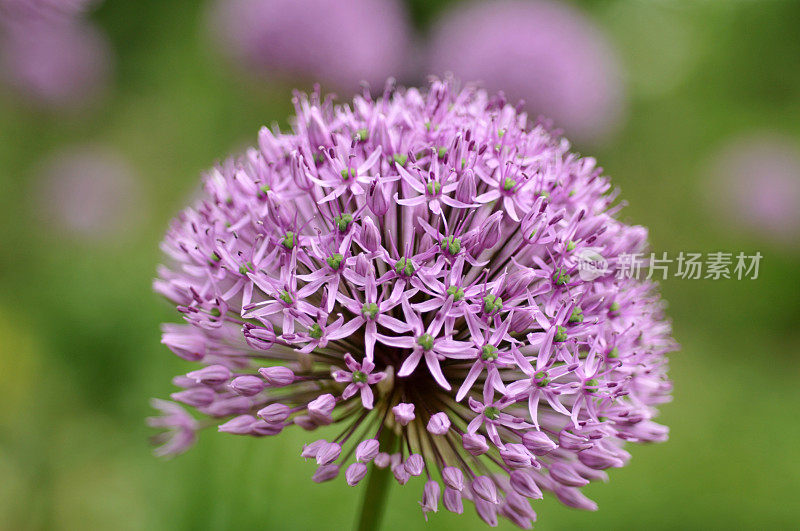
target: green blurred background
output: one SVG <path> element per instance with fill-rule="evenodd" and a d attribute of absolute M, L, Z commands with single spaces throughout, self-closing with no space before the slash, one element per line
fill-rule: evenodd
<path fill-rule="evenodd" d="M 259 125 L 287 121 L 291 84 L 250 83 L 232 75 L 203 33 L 204 6 L 195 0 L 107 0 L 91 17 L 110 37 L 117 58 L 112 91 L 92 113 L 65 114 L 41 112 L 10 98 L 0 99 L 0 500 L 0 529 L 349 529 L 364 487 L 348 488 L 342 479 L 318 486 L 309 480 L 314 468 L 298 456 L 307 434 L 292 430 L 277 437 L 256 440 L 203 432 L 195 449 L 169 462 L 152 457 L 144 418 L 151 414 L 147 399 L 172 393 L 171 377 L 190 368 L 160 344 L 159 323 L 180 318 L 149 286 L 161 257 L 157 246 L 168 222 L 198 189 L 200 172 L 231 151 L 253 142 Z M 663 407 L 660 421 L 672 428 L 669 443 L 631 449 L 633 458 L 627 468 L 610 471 L 610 483 L 589 486 L 585 492 L 601 505 L 597 513 L 578 512 L 548 499 L 533 504 L 539 515 L 538 529 L 796 529 L 800 520 L 800 422 L 800 255 L 798 242 L 781 242 L 733 228 L 718 218 L 706 199 L 707 161 L 726 140 L 751 131 L 776 131 L 800 144 L 800 2 L 713 1 L 651 1 L 577 2 L 608 34 L 627 70 L 628 111 L 626 124 L 613 140 L 592 150 L 629 202 L 624 219 L 648 226 L 655 251 L 759 251 L 764 255 L 758 280 L 667 280 L 661 284 L 682 350 L 670 357 L 675 401 Z M 44 157 L 64 146 L 89 143 L 109 144 L 132 162 L 145 200 L 140 224 L 100 240 L 70 237 L 43 222 L 36 205 L 42 188 L 35 171 Z M 423 486 L 420 480 L 404 488 L 393 486 L 384 529 L 484 529 L 470 506 L 462 517 L 441 511 L 426 525 L 417 504 Z M 417 32 L 422 32 L 449 2 L 409 0 Z"/>

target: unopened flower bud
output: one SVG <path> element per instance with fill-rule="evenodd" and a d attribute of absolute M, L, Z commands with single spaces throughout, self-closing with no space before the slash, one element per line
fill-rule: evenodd
<path fill-rule="evenodd" d="M 376 181 L 371 184 L 366 196 L 366 204 L 370 211 L 375 215 L 379 217 L 383 217 L 389 209 L 389 202 L 386 197 L 384 187 L 381 182 Z"/>
<path fill-rule="evenodd" d="M 316 429 L 318 425 L 310 416 L 306 415 L 299 415 L 293 418 L 294 424 L 298 425 L 303 429 L 307 431 L 312 431 Z"/>
<path fill-rule="evenodd" d="M 210 365 L 201 369 L 187 373 L 186 376 L 194 380 L 198 383 L 209 385 L 218 385 L 228 381 L 231 377 L 231 372 L 227 367 L 217 364 L 215 365 Z"/>
<path fill-rule="evenodd" d="M 444 492 L 443 501 L 445 508 L 449 511 L 458 514 L 463 514 L 463 504 L 461 495 L 460 491 L 449 488 L 445 488 Z"/>
<path fill-rule="evenodd" d="M 219 426 L 217 431 L 228 433 L 242 435 L 250 433 L 252 425 L 255 423 L 256 419 L 251 415 L 240 415 Z"/>
<path fill-rule="evenodd" d="M 489 447 L 485 437 L 479 434 L 470 434 L 468 433 L 463 435 L 462 440 L 463 447 L 472 455 L 477 456 L 484 454 L 489 450 Z"/>
<path fill-rule="evenodd" d="M 427 425 L 428 432 L 435 435 L 444 435 L 450 430 L 451 423 L 446 413 L 440 412 L 431 416 L 431 417 Z"/>
<path fill-rule="evenodd" d="M 553 490 L 553 491 L 561 502 L 570 507 L 585 510 L 594 511 L 598 508 L 596 503 L 581 493 L 577 488 L 560 485 L 557 484 Z"/>
<path fill-rule="evenodd" d="M 522 468 L 527 468 L 532 466 L 533 458 L 526 448 L 521 444 L 509 443 L 500 451 L 500 455 L 504 462 L 508 467 L 513 469 Z"/>
<path fill-rule="evenodd" d="M 407 459 L 404 464 L 407 472 L 412 476 L 420 476 L 424 468 L 424 460 L 421 455 L 417 454 L 411 454 Z"/>
<path fill-rule="evenodd" d="M 341 446 L 337 443 L 330 442 L 325 444 L 320 447 L 315 457 L 318 465 L 325 465 L 331 463 L 337 459 L 341 453 Z"/>
<path fill-rule="evenodd" d="M 318 452 L 322 446 L 328 443 L 325 439 L 321 439 L 308 444 L 304 444 L 301 456 L 305 458 L 315 458 Z"/>
<path fill-rule="evenodd" d="M 337 477 L 339 472 L 339 465 L 329 464 L 327 465 L 319 466 L 312 477 L 312 480 L 317 483 L 329 481 Z"/>
<path fill-rule="evenodd" d="M 404 485 L 410 479 L 410 475 L 402 464 L 398 464 L 391 467 L 391 470 L 395 478 L 400 485 Z"/>
<path fill-rule="evenodd" d="M 258 371 L 271 387 L 282 387 L 290 384 L 294 382 L 295 378 L 294 372 L 290 368 L 280 366 L 261 368 Z"/>
<path fill-rule="evenodd" d="M 364 221 L 362 223 L 362 231 L 361 238 L 362 244 L 367 251 L 372 252 L 377 250 L 381 240 L 380 232 L 375 224 L 370 217 L 365 216 Z"/>
<path fill-rule="evenodd" d="M 333 420 L 331 415 L 336 403 L 334 396 L 328 393 L 320 396 L 312 401 L 308 405 L 308 415 L 316 422 L 323 425 L 328 424 Z"/>
<path fill-rule="evenodd" d="M 573 468 L 569 465 L 561 462 L 555 462 L 550 465 L 549 469 L 550 477 L 563 485 L 574 487 L 581 487 L 587 485 L 589 481 L 577 474 Z"/>
<path fill-rule="evenodd" d="M 384 452 L 379 452 L 374 459 L 374 463 L 377 468 L 383 469 L 390 465 L 391 461 L 391 457 L 388 453 Z"/>
<path fill-rule="evenodd" d="M 497 494 L 496 486 L 493 480 L 487 476 L 478 476 L 473 481 L 471 486 L 472 488 L 472 492 L 479 497 L 494 504 L 500 503 Z"/>
<path fill-rule="evenodd" d="M 395 417 L 395 420 L 400 424 L 404 426 L 408 424 L 414 420 L 415 416 L 414 411 L 415 407 L 414 404 L 406 403 L 401 403 L 391 409 Z"/>
<path fill-rule="evenodd" d="M 354 462 L 346 469 L 345 476 L 346 481 L 349 486 L 355 486 L 366 476 L 367 472 L 367 465 L 363 463 L 359 462 Z"/>
<path fill-rule="evenodd" d="M 463 490 L 464 484 L 464 480 L 462 471 L 455 467 L 445 467 L 442 471 L 443 480 L 446 486 L 459 492 Z"/>
<path fill-rule="evenodd" d="M 284 422 L 290 416 L 290 408 L 284 404 L 278 403 L 274 403 L 266 406 L 258 411 L 257 415 L 266 422 L 275 424 Z"/>
<path fill-rule="evenodd" d="M 539 456 L 545 455 L 558 447 L 546 434 L 540 431 L 531 430 L 524 433 L 522 439 L 522 443 L 532 454 Z"/>
<path fill-rule="evenodd" d="M 203 387 L 195 387 L 171 394 L 171 398 L 176 401 L 194 407 L 200 407 L 207 406 L 212 403 L 216 396 L 216 393 L 209 387 L 201 386 Z"/>
<path fill-rule="evenodd" d="M 462 203 L 471 204 L 476 196 L 477 195 L 476 180 L 472 169 L 466 169 L 459 180 L 456 189 L 455 198 Z"/>
<path fill-rule="evenodd" d="M 420 503 L 427 522 L 427 512 L 438 512 L 438 506 L 440 494 L 440 485 L 435 481 L 429 481 L 425 484 L 422 501 Z"/>
<path fill-rule="evenodd" d="M 250 375 L 245 375 L 234 378 L 229 385 L 230 389 L 236 393 L 243 396 L 252 396 L 257 394 L 263 390 L 265 386 L 264 382 L 256 376 Z"/>
<path fill-rule="evenodd" d="M 375 439 L 367 439 L 358 444 L 355 451 L 355 457 L 357 461 L 367 463 L 375 459 L 379 451 L 379 442 Z"/>
<path fill-rule="evenodd" d="M 526 498 L 537 499 L 542 499 L 542 493 L 540 489 L 529 472 L 521 470 L 513 470 L 510 475 L 510 483 L 512 488 L 518 493 Z"/>
<path fill-rule="evenodd" d="M 265 420 L 258 419 L 251 427 L 251 434 L 258 436 L 271 436 L 279 434 L 282 430 L 283 426 L 279 424 L 271 424 L 264 421 Z"/>

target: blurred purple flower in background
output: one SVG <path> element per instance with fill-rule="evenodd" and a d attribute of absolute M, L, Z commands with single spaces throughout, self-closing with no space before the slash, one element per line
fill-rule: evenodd
<path fill-rule="evenodd" d="M 792 243 L 796 245 L 800 231 L 800 151 L 794 139 L 770 132 L 756 132 L 734 139 L 722 147 L 712 158 L 709 169 L 708 202 L 725 222 L 778 243 Z"/>
<path fill-rule="evenodd" d="M 504 0 L 495 2 L 477 2 L 468 6 L 458 5 L 442 17 L 434 29 L 430 44 L 428 66 L 430 72 L 438 74 L 451 70 L 459 78 L 479 81 L 491 90 L 503 90 L 510 99 L 525 99 L 527 111 L 547 115 L 573 139 L 583 142 L 598 143 L 612 135 L 620 124 L 624 108 L 624 89 L 621 78 L 621 69 L 615 51 L 599 27 L 572 6 L 546 1 L 530 1 Z"/>
<path fill-rule="evenodd" d="M 104 146 L 81 145 L 70 147 L 57 152 L 47 159 L 40 170 L 36 208 L 53 230 L 86 239 L 100 239 L 111 237 L 122 239 L 136 229 L 144 219 L 145 205 L 141 187 L 132 169 L 124 158 L 114 150 Z"/>
<path fill-rule="evenodd" d="M 52 108 L 67 108 L 84 107 L 98 98 L 107 86 L 111 68 L 111 53 L 107 39 L 100 31 L 80 16 L 92 2 L 75 0 L 59 2 L 55 0 L 45 1 L 0 0 L 0 79 L 23 97 L 39 105 Z"/>
<path fill-rule="evenodd" d="M 406 14 L 400 2 L 395 0 L 220 0 L 213 7 L 210 19 L 212 31 L 227 53 L 247 72 L 263 78 L 299 78 L 317 81 L 343 89 L 354 89 L 363 80 L 380 87 L 388 76 L 401 77 L 407 68 L 411 33 Z"/>

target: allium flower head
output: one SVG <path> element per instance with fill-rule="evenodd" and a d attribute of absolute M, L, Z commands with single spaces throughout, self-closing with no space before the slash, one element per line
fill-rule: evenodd
<path fill-rule="evenodd" d="M 203 367 L 175 380 L 183 390 L 172 395 L 227 433 L 258 436 L 275 435 L 296 424 L 307 431 L 335 423 L 333 440 L 310 438 L 300 454 L 317 465 L 313 481 L 333 480 L 344 469 L 346 483 L 356 486 L 372 467 L 388 468 L 401 485 L 420 475 L 420 505 L 426 516 L 443 506 L 460 514 L 467 499 L 485 521 L 494 524 L 499 515 L 528 528 L 536 516 L 528 502 L 551 490 L 566 505 L 593 510 L 596 505 L 580 493 L 580 486 L 605 477 L 604 468 L 624 466 L 629 457 L 623 442 L 664 441 L 668 429 L 653 422 L 654 406 L 670 398 L 664 354 L 675 347 L 658 298 L 650 284 L 608 272 L 586 281 L 580 271 L 582 253 L 590 248 L 614 264 L 621 254 L 643 251 L 646 230 L 616 220 L 615 192 L 593 160 L 572 154 L 568 141 L 553 136 L 502 99 L 470 86 L 460 90 L 451 82 L 433 81 L 427 91 L 386 89 L 381 97 L 357 96 L 350 105 L 336 106 L 318 94 L 295 96 L 296 115 L 289 133 L 262 128 L 257 148 L 222 163 L 205 175 L 205 198 L 176 218 L 162 245 L 172 264 L 162 269 L 154 288 L 176 303 L 188 323 L 165 327 L 164 342 L 178 355 Z M 183 435 L 172 443 L 170 451 L 183 451 L 192 439 Z M 172 412 L 179 435 L 191 424 Z"/>
<path fill-rule="evenodd" d="M 263 77 L 281 77 L 292 76 L 320 81 L 342 89 L 355 89 L 361 79 L 373 83 L 381 83 L 388 75 L 396 75 L 405 67 L 404 58 L 408 56 L 411 33 L 401 1 L 395 0 L 218 0 L 211 13 L 210 22 L 212 32 L 228 54 L 248 72 Z"/>
<path fill-rule="evenodd" d="M 502 90 L 512 99 L 524 99 L 527 110 L 551 118 L 572 137 L 585 142 L 599 142 L 609 137 L 619 125 L 624 109 L 624 89 L 622 85 L 620 62 L 612 46 L 599 27 L 574 7 L 549 0 L 502 0 L 489 2 L 473 2 L 467 5 L 457 4 L 445 14 L 435 27 L 429 48 L 428 65 L 430 71 L 437 73 L 449 71 L 462 78 L 479 80 L 492 90 Z"/>

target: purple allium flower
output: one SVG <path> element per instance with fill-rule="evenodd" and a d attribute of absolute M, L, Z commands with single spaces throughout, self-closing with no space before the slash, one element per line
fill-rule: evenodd
<path fill-rule="evenodd" d="M 85 106 L 98 98 L 107 86 L 111 67 L 111 54 L 106 37 L 96 28 L 79 16 L 94 2 L 80 0 L 0 0 L 0 79 L 32 102 L 52 108 L 65 109 Z"/>
<path fill-rule="evenodd" d="M 185 331 L 165 329 L 165 341 L 178 355 L 206 367 L 175 379 L 185 389 L 173 397 L 196 410 L 206 424 L 234 434 L 268 436 L 296 424 L 309 431 L 326 424 L 341 424 L 337 438 L 307 443 L 300 455 L 318 464 L 313 481 L 333 480 L 343 468 L 347 484 L 359 484 L 370 467 L 389 468 L 400 485 L 419 474 L 427 478 L 420 506 L 426 514 L 439 508 L 461 513 L 464 499 L 472 501 L 480 517 L 494 525 L 500 515 L 525 528 L 537 517 L 528 503 L 548 490 L 572 508 L 596 508 L 578 489 L 589 482 L 606 477 L 602 469 L 624 466 L 629 457 L 623 443 L 665 440 L 667 429 L 653 422 L 657 405 L 670 399 L 665 353 L 676 348 L 654 286 L 634 278 L 618 278 L 613 269 L 585 281 L 580 269 L 582 253 L 590 249 L 615 265 L 620 255 L 645 249 L 646 230 L 618 221 L 614 190 L 593 159 L 570 153 L 570 145 L 505 102 L 471 86 L 459 90 L 452 81 L 433 81 L 427 90 L 387 88 L 381 97 L 357 96 L 350 106 L 336 106 L 318 93 L 294 96 L 297 113 L 290 133 L 261 129 L 258 148 L 218 165 L 205 175 L 205 197 L 175 220 L 162 245 L 172 265 L 162 268 L 154 288 L 174 302 L 188 321 Z"/>
<path fill-rule="evenodd" d="M 609 137 L 620 123 L 624 105 L 624 90 L 621 78 L 621 66 L 613 48 L 598 26 L 573 7 L 548 0 L 501 0 L 492 2 L 474 2 L 466 6 L 459 4 L 443 16 L 434 29 L 429 49 L 428 68 L 433 73 L 454 72 L 459 78 L 480 80 L 490 90 L 502 90 L 514 101 L 524 99 L 526 110 L 549 117 L 571 137 L 581 141 L 597 143 Z"/>
<path fill-rule="evenodd" d="M 36 204 L 32 205 L 38 210 L 41 218 L 56 232 L 90 240 L 116 239 L 121 240 L 131 236 L 145 218 L 148 206 L 144 193 L 133 169 L 123 155 L 110 147 L 99 145 L 79 145 L 64 148 L 47 157 L 38 171 L 38 192 L 35 196 Z M 169 326 L 164 329 L 164 342 L 176 353 L 184 352 L 189 360 L 206 346 L 204 337 L 188 327 Z"/>
<path fill-rule="evenodd" d="M 800 147 L 797 141 L 777 133 L 759 132 L 749 134 L 730 141 L 715 153 L 710 164 L 708 186 L 708 203 L 726 224 L 733 224 L 744 230 L 780 244 L 796 244 L 800 233 Z"/>
<path fill-rule="evenodd" d="M 402 4 L 397 0 L 218 0 L 212 10 L 209 22 L 213 34 L 230 56 L 247 72 L 262 77 L 283 78 L 290 76 L 316 80 L 343 89 L 355 89 L 362 80 L 379 85 L 390 75 L 396 75 L 408 67 L 405 63 L 410 44 L 410 30 Z"/>

